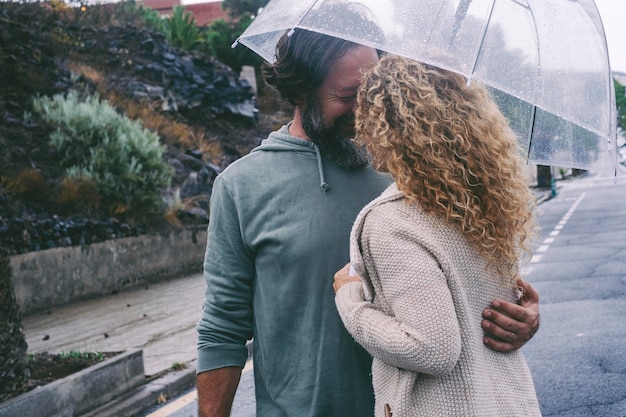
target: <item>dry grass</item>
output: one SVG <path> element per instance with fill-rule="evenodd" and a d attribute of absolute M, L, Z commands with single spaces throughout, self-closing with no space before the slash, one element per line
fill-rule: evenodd
<path fill-rule="evenodd" d="M 97 86 L 101 86 L 104 80 L 104 76 L 101 72 L 97 70 L 92 67 L 85 65 L 81 63 L 73 62 L 68 63 L 68 68 L 74 73 L 78 74 L 82 76 Z"/>
<path fill-rule="evenodd" d="M 4 179 L 3 182 L 3 187 L 9 192 L 19 195 L 27 201 L 40 202 L 47 200 L 51 192 L 46 182 L 46 180 L 43 174 L 39 169 L 27 168 L 15 175 Z"/>
<path fill-rule="evenodd" d="M 71 71 L 82 76 L 95 86 L 100 96 L 131 119 L 142 121 L 143 127 L 157 133 L 164 144 L 176 145 L 184 149 L 198 149 L 213 163 L 217 163 L 222 155 L 222 148 L 218 140 L 209 136 L 203 128 L 192 127 L 161 111 L 161 103 L 145 100 L 138 101 L 130 99 L 116 92 L 105 84 L 104 74 L 92 67 L 76 62 L 72 62 L 68 65 Z"/>
<path fill-rule="evenodd" d="M 75 212 L 98 210 L 101 205 L 101 200 L 95 183 L 86 179 L 73 179 L 66 176 L 60 184 L 57 200 L 62 213 L 67 214 Z"/>
<path fill-rule="evenodd" d="M 179 146 L 183 149 L 198 149 L 209 158 L 212 162 L 217 161 L 222 153 L 222 147 L 216 139 L 209 137 L 204 129 L 190 126 L 169 115 L 160 112 L 160 103 L 147 102 L 147 100 L 139 101 L 133 101 L 114 92 L 109 92 L 105 98 L 115 107 L 124 111 L 129 118 L 142 121 L 144 128 L 148 129 L 158 134 L 162 141 L 166 144 Z"/>

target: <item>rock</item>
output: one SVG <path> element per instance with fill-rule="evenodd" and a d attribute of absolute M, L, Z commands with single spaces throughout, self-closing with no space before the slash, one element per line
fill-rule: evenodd
<path fill-rule="evenodd" d="M 189 208 L 191 209 L 178 210 L 177 216 L 183 223 L 188 224 L 204 224 L 208 223 L 209 217 L 207 213 L 204 209 L 198 208 Z"/>

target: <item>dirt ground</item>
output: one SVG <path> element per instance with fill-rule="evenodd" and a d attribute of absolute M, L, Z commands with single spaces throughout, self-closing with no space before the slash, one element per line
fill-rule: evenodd
<path fill-rule="evenodd" d="M 120 352 L 106 352 L 102 353 L 96 352 L 85 353 L 71 352 L 63 354 L 52 354 L 46 352 L 42 353 L 30 354 L 28 360 L 30 372 L 30 376 L 26 384 L 19 390 L 13 393 L 13 398 L 21 395 L 41 386 L 48 384 L 94 365 L 117 355 Z"/>

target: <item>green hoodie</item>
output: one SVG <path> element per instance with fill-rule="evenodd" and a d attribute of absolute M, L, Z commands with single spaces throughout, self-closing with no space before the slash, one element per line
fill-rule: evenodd
<path fill-rule="evenodd" d="M 374 404 L 371 382 L 371 358 L 345 330 L 334 304 L 333 275 L 349 261 L 349 236 L 352 225 L 360 210 L 383 191 L 391 181 L 389 177 L 376 173 L 371 167 L 346 170 L 321 157 L 314 143 L 290 136 L 286 125 L 274 132 L 248 155 L 230 165 L 214 182 L 204 270 L 207 287 L 204 311 L 197 328 L 199 334 L 197 372 L 231 366 L 244 367 L 247 358 L 246 341 L 254 337 L 254 372 L 258 416 L 372 416 Z"/>

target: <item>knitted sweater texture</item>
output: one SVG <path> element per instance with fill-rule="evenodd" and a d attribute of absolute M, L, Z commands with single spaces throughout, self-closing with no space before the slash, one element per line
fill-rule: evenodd
<path fill-rule="evenodd" d="M 417 204 L 409 204 L 393 183 L 384 193 L 361 211 L 353 227 L 351 235 L 351 262 L 364 283 L 351 283 L 339 289 L 335 301 L 347 331 L 373 356 L 372 377 L 376 397 L 375 416 L 384 416 L 384 405 L 389 405 L 394 417 L 429 416 L 507 416 L 541 416 L 531 375 L 521 351 L 498 353 L 483 345 L 482 312 L 495 297 L 512 301 L 518 298 L 517 291 L 503 280 L 461 233 L 438 218 L 427 214 Z"/>

